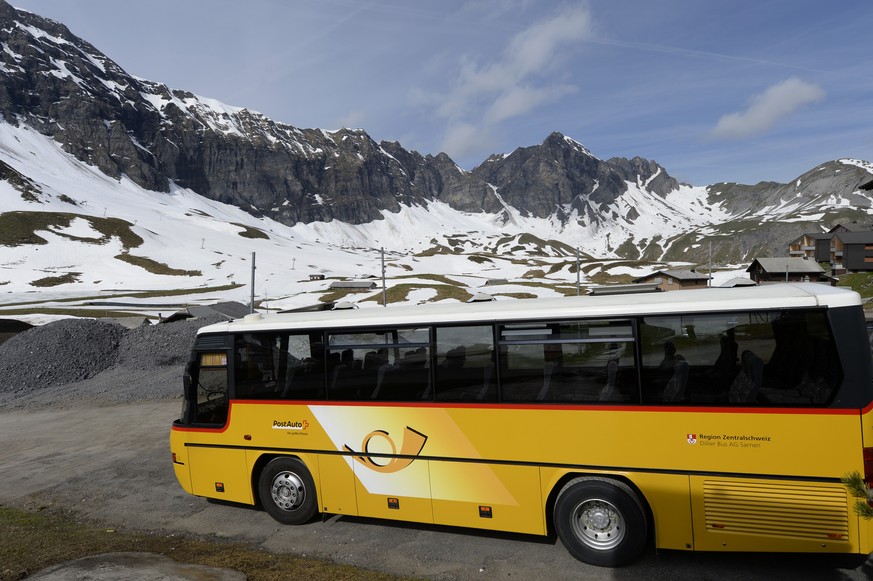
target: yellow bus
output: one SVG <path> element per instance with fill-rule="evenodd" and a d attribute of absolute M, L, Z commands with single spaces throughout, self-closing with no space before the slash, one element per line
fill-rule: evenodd
<path fill-rule="evenodd" d="M 180 485 L 192 495 L 260 506 L 275 519 L 288 525 L 309 522 L 317 513 L 369 517 L 559 537 L 572 556 L 595 565 L 620 566 L 636 559 L 648 542 L 661 549 L 708 551 L 814 552 L 864 556 L 873 551 L 873 529 L 842 479 L 852 472 L 867 480 L 873 476 L 873 392 L 870 349 L 860 298 L 855 292 L 813 284 L 780 284 L 748 288 L 349 309 L 250 316 L 200 329 L 185 376 L 183 410 L 171 430 L 172 462 Z"/>

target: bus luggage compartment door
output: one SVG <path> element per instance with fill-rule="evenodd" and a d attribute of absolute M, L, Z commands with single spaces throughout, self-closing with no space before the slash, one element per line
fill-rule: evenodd
<path fill-rule="evenodd" d="M 813 552 L 844 553 L 858 551 L 858 518 L 850 512 L 850 504 L 845 487 L 838 483 L 810 482 L 691 476 L 692 505 L 696 550 Z"/>
<path fill-rule="evenodd" d="M 438 524 L 478 528 L 532 534 L 545 534 L 539 468 L 535 466 L 519 466 L 447 461 L 430 461 L 434 520 Z"/>
<path fill-rule="evenodd" d="M 319 473 L 319 492 L 320 510 L 325 513 L 351 515 L 358 515 L 356 499 L 356 488 L 354 470 L 348 457 L 329 455 L 320 455 L 318 459 Z"/>
<path fill-rule="evenodd" d="M 391 463 L 381 465 L 366 459 L 355 457 L 354 462 L 358 508 L 358 515 L 363 516 L 426 523 L 433 523 L 429 475 L 429 461 L 418 459 L 401 468 Z"/>
<path fill-rule="evenodd" d="M 246 451 L 241 449 L 228 449 L 193 446 L 188 446 L 188 454 L 193 494 L 200 496 L 247 504 L 254 503 L 246 460 Z"/>

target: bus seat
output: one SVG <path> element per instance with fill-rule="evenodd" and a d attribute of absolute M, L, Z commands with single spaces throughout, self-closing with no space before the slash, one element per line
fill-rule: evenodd
<path fill-rule="evenodd" d="M 294 382 L 294 378 L 299 367 L 295 366 L 290 368 L 286 372 L 285 383 L 282 391 L 280 397 L 282 399 L 289 399 Z"/>
<path fill-rule="evenodd" d="M 427 367 L 414 367 L 410 368 L 396 367 L 385 372 L 379 391 L 374 393 L 372 398 L 389 401 L 419 401 L 427 388 L 429 371 Z"/>
<path fill-rule="evenodd" d="M 432 399 L 433 395 L 433 386 L 431 377 L 430 373 L 426 373 L 426 387 L 420 397 L 421 400 L 427 400 Z"/>
<path fill-rule="evenodd" d="M 741 370 L 735 379 L 731 387 L 728 396 L 729 403 L 750 403 L 755 401 L 762 383 L 763 377 L 763 361 L 751 351 L 747 350 L 741 355 L 742 366 Z"/>
<path fill-rule="evenodd" d="M 487 366 L 483 370 L 483 383 L 481 388 L 477 396 L 477 400 L 484 400 L 488 399 L 488 394 L 491 387 L 491 382 L 494 371 L 494 365 L 492 364 Z"/>
<path fill-rule="evenodd" d="M 379 399 L 382 388 L 384 382 L 385 376 L 388 373 L 393 369 L 393 365 L 389 363 L 384 363 L 378 367 L 376 386 L 371 396 L 371 399 Z"/>
<path fill-rule="evenodd" d="M 682 401 L 685 397 L 689 368 L 689 364 L 682 356 L 677 354 L 675 357 L 674 371 L 667 383 L 662 394 L 662 401 L 667 402 L 673 402 Z"/>
<path fill-rule="evenodd" d="M 617 380 L 617 375 L 619 364 L 618 359 L 610 359 L 607 364 L 607 384 L 600 392 L 599 397 L 599 401 L 610 401 L 612 398 L 614 393 Z"/>
<path fill-rule="evenodd" d="M 545 399 L 551 383 L 552 374 L 553 374 L 558 365 L 556 362 L 545 362 L 543 368 L 543 385 L 536 398 L 539 402 Z"/>

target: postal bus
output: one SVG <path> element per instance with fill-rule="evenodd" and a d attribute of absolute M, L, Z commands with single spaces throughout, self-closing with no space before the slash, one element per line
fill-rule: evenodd
<path fill-rule="evenodd" d="M 308 523 L 317 513 L 370 517 L 541 535 L 555 534 L 574 557 L 593 564 L 617 567 L 635 560 L 648 542 L 667 550 L 813 552 L 865 556 L 873 550 L 873 525 L 860 514 L 844 476 L 873 479 L 873 392 L 870 350 L 860 298 L 855 292 L 814 284 L 780 284 L 748 288 L 367 308 L 250 316 L 200 328 L 184 378 L 184 404 L 170 436 L 173 467 L 182 488 L 194 495 L 260 506 L 282 524 Z"/>

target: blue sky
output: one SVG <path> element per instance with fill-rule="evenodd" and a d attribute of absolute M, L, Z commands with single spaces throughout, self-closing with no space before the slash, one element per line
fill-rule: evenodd
<path fill-rule="evenodd" d="M 679 180 L 699 186 L 725 181 L 752 183 L 764 180 L 788 182 L 822 162 L 847 157 L 873 161 L 873 3 L 868 0 L 813 1 L 807 0 L 594 0 L 584 1 L 486 0 L 453 1 L 384 0 L 371 2 L 351 0 L 150 0 L 146 3 L 109 0 L 11 0 L 12 5 L 60 21 L 134 75 L 261 112 L 274 119 L 299 127 L 361 127 L 377 140 L 396 141 L 423 154 L 448 153 L 460 166 L 470 170 L 491 154 L 540 143 L 554 130 L 578 140 L 599 158 L 639 156 L 657 161 Z"/>

